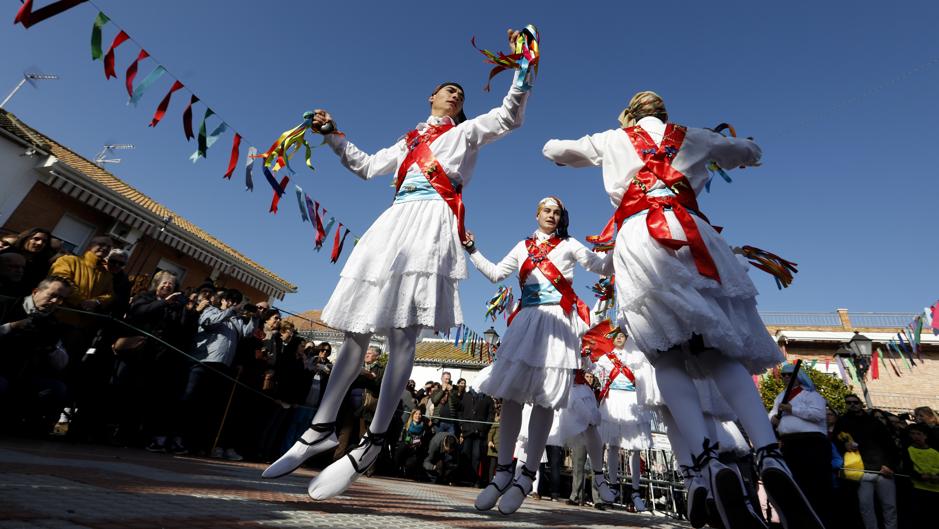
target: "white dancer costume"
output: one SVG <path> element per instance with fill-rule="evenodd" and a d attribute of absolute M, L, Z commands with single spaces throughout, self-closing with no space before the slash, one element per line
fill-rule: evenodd
<path fill-rule="evenodd" d="M 442 331 L 462 323 L 456 283 L 467 275 L 460 241 L 462 217 L 458 220 L 456 202 L 447 202 L 441 193 L 459 202 L 462 188 L 469 184 L 480 147 L 504 136 L 521 125 L 530 84 L 515 81 L 500 106 L 476 118 L 461 122 L 463 89 L 454 83 L 442 83 L 430 98 L 433 115 L 392 146 L 367 155 L 341 134 L 326 135 L 326 139 L 345 167 L 365 180 L 393 172 L 398 185 L 394 203 L 375 221 L 358 242 L 345 265 L 338 284 L 320 317 L 327 325 L 346 331 L 346 337 L 331 375 L 326 391 L 310 427 L 290 450 L 263 472 L 262 477 L 273 478 L 292 472 L 308 458 L 338 445 L 334 421 L 346 392 L 358 374 L 372 332 L 387 334 L 389 361 L 385 371 L 373 420 L 357 447 L 322 471 L 309 485 L 308 494 L 314 499 L 326 499 L 341 493 L 375 463 L 384 443 L 384 436 L 412 370 L 417 337 L 422 327 Z"/>
<path fill-rule="evenodd" d="M 699 397 L 684 362 L 690 354 L 698 356 L 708 375 L 725 396 L 756 446 L 761 475 L 786 529 L 823 527 L 786 467 L 758 393 L 750 382 L 749 372 L 760 371 L 780 362 L 784 356 L 766 330 L 756 308 L 756 288 L 725 241 L 700 212 L 696 201 L 709 180 L 708 165 L 713 162 L 724 168 L 758 165 L 762 152 L 752 140 L 725 137 L 713 131 L 668 124 L 664 101 L 651 91 L 636 94 L 620 118 L 625 129 L 615 129 L 572 140 L 549 140 L 543 148 L 544 155 L 556 163 L 581 167 L 602 166 L 604 185 L 617 212 L 603 232 L 601 241 L 611 237 L 614 226 L 619 228 L 614 247 L 615 286 L 619 322 L 654 366 L 662 395 L 685 440 L 696 450 L 703 446 L 695 464 L 698 476 L 689 493 L 689 515 L 702 504 L 710 487 L 725 528 L 753 527 L 754 519 L 745 499 L 743 484 L 736 472 L 720 463 L 711 444 Z M 698 528 L 706 521 L 698 515 L 690 520 Z"/>
<path fill-rule="evenodd" d="M 520 300 L 522 306 L 503 336 L 491 374 L 480 386 L 480 391 L 494 397 L 556 409 L 563 408 L 567 402 L 574 370 L 579 367 L 580 338 L 587 329 L 574 306 L 567 314 L 560 304 L 562 296 L 539 269 L 535 268 L 527 277 Z M 573 282 L 575 264 L 579 264 L 590 271 L 602 274 L 611 266 L 609 256 L 602 256 L 589 250 L 572 237 L 561 240 L 547 255 L 568 282 Z M 497 264 L 492 263 L 478 250 L 469 257 L 483 275 L 496 284 L 517 271 L 529 257 L 525 241 L 521 241 Z M 537 230 L 533 236 L 539 244 L 549 241 L 551 236 Z"/>
<path fill-rule="evenodd" d="M 500 512 L 510 514 L 516 511 L 531 491 L 537 470 L 536 461 L 540 460 L 554 420 L 554 412 L 567 405 L 575 370 L 579 365 L 580 338 L 588 328 L 582 318 L 589 318 L 589 311 L 577 298 L 572 288 L 575 263 L 580 263 L 586 270 L 609 274 L 610 258 L 592 253 L 576 240 L 566 236 L 566 213 L 559 199 L 550 196 L 539 203 L 537 213 L 539 228 L 531 238 L 520 242 L 497 264 L 492 263 L 478 251 L 471 253 L 471 261 L 491 282 L 500 282 L 518 270 L 522 289 L 519 305 L 501 342 L 495 362 L 480 385 L 481 392 L 503 400 L 503 410 L 500 419 L 500 454 L 496 474 L 491 482 L 477 497 L 475 508 L 488 511 L 498 503 Z M 511 449 L 519 435 L 521 404 L 532 404 L 525 459 L 518 478 L 511 482 Z"/>
<path fill-rule="evenodd" d="M 602 356 L 597 361 L 598 368 L 601 372 L 601 384 L 604 388 L 609 383 L 609 391 L 600 403 L 600 412 L 602 417 L 601 434 L 604 443 L 617 446 L 629 450 L 644 450 L 651 448 L 651 415 L 646 407 L 640 404 L 638 388 L 640 383 L 639 378 L 634 385 L 623 372 L 610 381 L 610 376 L 614 369 L 614 363 L 606 356 Z M 624 366 L 629 367 L 630 363 L 636 364 L 635 357 L 642 354 L 631 345 L 631 341 L 627 341 L 625 348 L 614 348 L 612 352 Z M 633 361 L 629 362 L 631 356 Z"/>
<path fill-rule="evenodd" d="M 607 445 L 607 469 L 611 482 L 619 483 L 621 478 L 619 461 L 620 449 L 626 449 L 632 488 L 632 501 L 636 511 L 645 511 L 646 507 L 640 493 L 641 475 L 641 459 L 640 450 L 646 450 L 652 447 L 652 409 L 646 402 L 656 398 L 658 394 L 657 385 L 648 383 L 651 369 L 640 369 L 645 381 L 633 370 L 633 366 L 649 365 L 642 353 L 636 349 L 631 340 L 627 340 L 623 347 L 616 347 L 610 352 L 620 364 L 629 369 L 635 377 L 635 384 L 622 372 L 617 369 L 609 355 L 604 355 L 597 360 L 597 367 L 601 374 L 602 386 L 608 390 L 599 404 L 602 420 L 600 431 L 601 437 Z M 641 383 L 645 383 L 641 395 L 639 389 Z"/>

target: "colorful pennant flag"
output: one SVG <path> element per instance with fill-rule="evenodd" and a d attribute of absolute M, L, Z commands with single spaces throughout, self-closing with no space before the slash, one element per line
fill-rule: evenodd
<path fill-rule="evenodd" d="M 286 187 L 289 182 L 289 175 L 285 175 L 278 184 L 275 180 L 272 186 L 276 186 L 273 190 L 273 195 L 271 204 L 269 210 L 270 213 L 276 214 L 278 211 L 278 206 L 280 198 L 285 194 Z M 271 174 L 265 169 L 265 176 Z M 274 179 L 272 175 L 269 181 Z"/>
<path fill-rule="evenodd" d="M 41 8 L 35 11 L 32 10 L 33 0 L 26 0 L 15 15 L 14 24 L 21 23 L 24 28 L 28 28 L 36 24 L 63 12 L 88 0 L 59 0 Z"/>
<path fill-rule="evenodd" d="M 237 165 L 240 152 L 241 135 L 235 132 L 233 139 L 232 147 L 228 166 L 226 172 L 222 177 L 226 179 L 230 179 Z"/>
<path fill-rule="evenodd" d="M 253 166 L 257 149 L 253 147 L 249 147 L 247 155 L 245 162 L 245 182 L 246 190 L 253 191 Z"/>
<path fill-rule="evenodd" d="M 306 222 L 310 220 L 309 219 L 303 200 L 303 191 L 301 187 L 295 184 L 295 190 L 299 208 L 301 216 L 302 222 Z"/>
<path fill-rule="evenodd" d="M 161 65 L 157 65 L 132 92 L 130 100 L 130 104 L 136 106 L 140 99 L 147 90 L 166 73 L 166 69 Z"/>
<path fill-rule="evenodd" d="M 99 12 L 93 24 L 91 40 L 91 52 L 93 60 L 99 60 L 103 55 L 101 46 L 102 32 L 102 27 L 107 24 L 110 20 L 103 12 Z"/>
<path fill-rule="evenodd" d="M 166 113 L 173 93 L 185 86 L 179 80 L 176 80 L 159 104 L 148 127 L 154 127 L 162 120 Z"/>
<path fill-rule="evenodd" d="M 128 68 L 125 75 L 125 84 L 129 98 L 133 98 L 134 93 L 133 86 L 133 82 L 138 72 L 138 66 L 140 61 L 150 56 L 146 50 L 141 49 L 137 57 Z"/>
<path fill-rule="evenodd" d="M 104 71 L 107 79 L 117 76 L 114 71 L 114 63 L 115 57 L 114 53 L 117 47 L 118 47 L 129 39 L 129 35 L 122 30 L 115 36 L 104 58 Z"/>
<path fill-rule="evenodd" d="M 331 262 L 336 264 L 342 251 L 343 246 L 346 239 L 350 231 L 348 228 L 346 228 L 340 240 L 340 234 L 343 230 L 343 225 L 340 223 L 337 229 L 334 241 L 334 244 L 331 257 Z"/>

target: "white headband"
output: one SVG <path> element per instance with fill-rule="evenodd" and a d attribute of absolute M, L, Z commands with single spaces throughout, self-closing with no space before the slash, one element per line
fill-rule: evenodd
<path fill-rule="evenodd" d="M 560 208 L 562 207 L 557 200 L 552 197 L 545 197 L 540 201 L 538 206 L 540 208 L 546 205 L 552 205 L 555 207 Z"/>

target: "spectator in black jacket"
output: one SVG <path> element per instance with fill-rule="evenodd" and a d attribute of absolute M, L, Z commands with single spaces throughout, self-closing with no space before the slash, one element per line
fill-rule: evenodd
<path fill-rule="evenodd" d="M 127 335 L 115 342 L 114 349 L 118 356 L 116 381 L 123 393 L 118 397 L 124 408 L 122 425 L 126 427 L 135 422 L 142 409 L 144 433 L 149 434 L 150 440 L 147 449 L 154 452 L 169 451 L 178 454 L 186 453 L 187 449 L 183 445 L 180 418 L 180 401 L 187 382 L 191 363 L 177 349 L 186 351 L 192 338 L 187 332 L 186 297 L 179 291 L 177 276 L 169 271 L 159 271 L 154 275 L 150 290 L 137 295 L 127 310 L 127 323 L 155 337 L 151 338 L 131 330 L 126 331 Z M 126 346 L 121 342 L 131 342 Z"/>
<path fill-rule="evenodd" d="M 453 481 L 452 477 L 457 468 L 457 454 L 459 445 L 456 437 L 451 433 L 444 431 L 439 431 L 434 435 L 429 444 L 428 451 L 423 464 L 424 469 L 437 484 L 449 484 Z"/>
<path fill-rule="evenodd" d="M 487 472 L 480 470 L 480 463 L 485 460 L 488 434 L 494 415 L 493 402 L 491 397 L 472 388 L 463 393 L 460 409 L 462 440 L 461 460 L 466 471 L 465 476 L 476 486 L 482 488 L 488 484 Z"/>
<path fill-rule="evenodd" d="M 459 417 L 459 408 L 460 402 L 457 396 L 457 389 L 452 383 L 452 373 L 444 371 L 441 377 L 441 387 L 434 390 L 431 394 L 431 401 L 434 406 L 434 415 L 439 418 L 433 420 L 436 430 L 447 432 L 456 435 L 458 431 L 456 423 L 450 419 Z"/>
<path fill-rule="evenodd" d="M 900 462 L 900 455 L 885 425 L 879 420 L 864 412 L 864 405 L 857 395 L 850 395 L 844 399 L 848 410 L 837 420 L 833 433 L 836 440 L 841 432 L 849 433 L 855 446 L 840 446 L 842 453 L 850 448 L 859 450 L 866 471 L 858 484 L 858 497 L 862 520 L 866 529 L 877 529 L 878 525 L 874 502 L 875 496 L 879 502 L 885 529 L 897 529 L 896 488 L 893 475 Z"/>
<path fill-rule="evenodd" d="M 62 346 L 63 325 L 55 318 L 54 311 L 70 293 L 71 285 L 61 278 L 50 278 L 40 282 L 30 295 L 20 298 L 8 298 L 0 301 L 0 426 L 18 426 L 22 420 L 33 433 L 47 434 L 58 417 L 67 399 L 67 389 L 61 375 L 68 362 L 68 355 Z"/>

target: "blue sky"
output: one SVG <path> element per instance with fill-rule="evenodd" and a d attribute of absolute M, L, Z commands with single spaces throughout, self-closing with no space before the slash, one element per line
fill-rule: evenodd
<path fill-rule="evenodd" d="M 716 181 L 700 203 L 731 244 L 752 244 L 798 262 L 800 270 L 791 288 L 779 292 L 769 277 L 753 269 L 761 310 L 810 311 L 914 311 L 935 301 L 937 178 L 931 157 L 937 148 L 939 45 L 934 37 L 939 8 L 934 2 L 901 2 L 892 6 L 871 2 L 672 2 L 649 10 L 634 2 L 541 2 L 509 6 L 504 2 L 408 2 L 375 2 L 94 0 L 119 25 L 253 144 L 263 149 L 311 107 L 328 108 L 351 140 L 369 152 L 388 145 L 426 116 L 428 92 L 441 80 L 460 81 L 467 90 L 466 112 L 473 116 L 499 104 L 511 78 L 508 73 L 494 79 L 492 93 L 482 92 L 489 69 L 468 42 L 474 34 L 482 48 L 502 47 L 506 27 L 535 23 L 542 33 L 542 67 L 522 129 L 482 151 L 472 184 L 466 189 L 467 221 L 488 257 L 496 260 L 534 229 L 534 205 L 545 194 L 561 195 L 571 211 L 573 235 L 595 234 L 612 213 L 598 170 L 556 168 L 541 157 L 541 147 L 548 138 L 573 138 L 616 126 L 616 116 L 634 91 L 652 88 L 664 96 L 673 120 L 691 126 L 711 126 L 727 120 L 743 135 L 755 137 L 764 150 L 764 167 L 732 172 L 733 184 Z M 6 107 L 26 122 L 90 158 L 106 143 L 134 143 L 137 150 L 120 152 L 124 162 L 111 168 L 115 174 L 300 287 L 282 306 L 295 311 L 323 307 L 337 279 L 341 266 L 329 264 L 328 251 L 312 252 L 313 231 L 300 220 L 291 191 L 277 216 L 266 213 L 272 193 L 261 179 L 253 193 L 245 193 L 240 169 L 231 183 L 222 180 L 231 141 L 227 135 L 195 166 L 187 159 L 196 147 L 184 140 L 180 119 L 184 97 L 176 97 L 164 121 L 155 130 L 145 126 L 172 80 L 165 76 L 136 107 L 127 106 L 122 74 L 139 49 L 129 42 L 117 52 L 118 80 L 104 81 L 101 63 L 90 60 L 89 39 L 96 8 L 87 3 L 27 30 L 10 24 L 20 2 L 3 0 L 6 22 L 0 25 L 0 91 L 14 87 L 23 71 L 41 69 L 62 79 L 23 89 Z M 344 170 L 326 147 L 314 152 L 315 174 L 301 168 L 293 179 L 360 235 L 391 201 L 390 178 L 363 182 Z M 474 271 L 460 289 L 467 324 L 485 330 L 482 305 L 496 288 Z M 574 284 L 586 300 L 595 278 L 581 270 Z M 116 32 L 112 24 L 103 32 L 105 48 Z M 154 65 L 144 62 L 138 80 Z"/>

